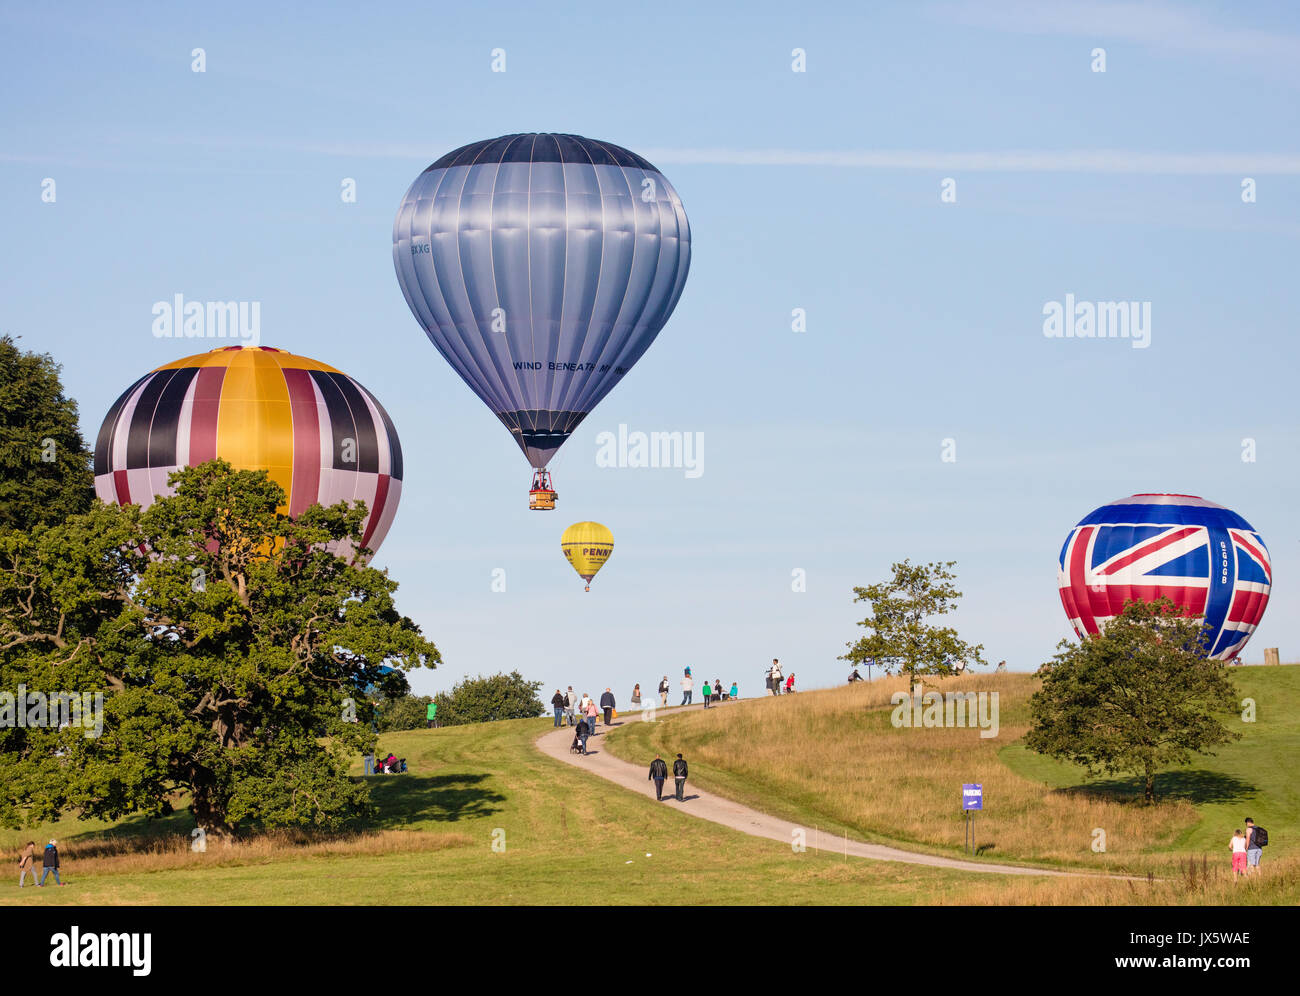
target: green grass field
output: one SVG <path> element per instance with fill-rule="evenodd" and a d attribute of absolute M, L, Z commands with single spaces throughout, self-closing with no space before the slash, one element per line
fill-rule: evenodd
<path fill-rule="evenodd" d="M 1300 853 L 1300 665 L 1274 667 L 1245 667 L 1231 670 L 1242 699 L 1251 698 L 1256 706 L 1255 722 L 1228 724 L 1244 734 L 1242 739 L 1217 749 L 1215 755 L 1200 757 L 1186 768 L 1170 770 L 1157 776 L 1157 792 L 1161 797 L 1186 799 L 1193 804 L 1199 817 L 1162 850 L 1197 853 L 1222 851 L 1232 833 L 1248 815 L 1270 831 L 1270 842 L 1265 854 L 1272 859 Z M 1134 796 L 1142 791 L 1137 777 L 1085 779 L 1079 769 L 1029 752 L 1021 743 L 1005 747 L 999 756 L 1013 771 L 1058 789 L 1086 786 L 1090 792 L 1114 796 Z"/>
<path fill-rule="evenodd" d="M 555 904 L 952 904 L 1055 903 L 1081 904 L 1300 903 L 1299 807 L 1292 774 L 1300 761 L 1300 668 L 1251 668 L 1235 673 L 1244 692 L 1257 700 L 1259 720 L 1240 742 L 1164 781 L 1194 816 L 1161 846 L 1168 853 L 1215 853 L 1238 817 L 1251 814 L 1271 831 L 1270 877 L 1237 886 L 1215 864 L 1209 881 L 1136 883 L 1099 878 L 1017 879 L 805 853 L 707 823 L 540 754 L 532 742 L 552 727 L 548 718 L 386 735 L 380 746 L 408 759 L 410 774 L 369 779 L 380 815 L 357 834 L 323 842 L 286 834 L 193 854 L 188 847 L 192 819 L 183 811 L 160 822 L 129 819 L 113 824 L 76 820 L 0 833 L 0 849 L 16 858 L 21 842 L 59 838 L 66 888 L 16 889 L 16 864 L 0 902 L 7 905 L 86 904 Z M 890 840 L 888 828 L 860 828 L 827 815 L 836 807 L 816 789 L 792 796 L 732 772 L 695 763 L 694 783 L 832 834 L 846 830 L 858 838 Z M 720 737 L 714 714 L 664 712 L 657 724 L 632 724 L 599 739 L 602 747 L 640 762 L 661 743 L 693 749 Z M 1034 781 L 1047 794 L 1077 792 L 1078 774 L 1012 746 L 990 747 L 990 762 Z M 1132 786 L 1112 781 L 1087 790 L 1112 797 Z M 727 707 L 735 710 L 786 706 L 776 700 Z"/>
<path fill-rule="evenodd" d="M 357 840 L 353 854 L 305 854 L 297 847 L 187 851 L 161 856 L 148 852 L 149 844 L 185 846 L 192 822 L 186 813 L 152 824 L 130 819 L 116 825 L 70 821 L 0 834 L 0 847 L 15 854 L 25 840 L 59 838 L 67 888 L 16 889 L 16 869 L 0 900 L 4 904 L 575 904 L 903 904 L 957 900 L 968 877 L 946 871 L 839 859 L 790 849 L 697 820 L 539 754 L 531 741 L 551 727 L 551 720 L 527 720 L 387 735 L 380 746 L 408 759 L 409 775 L 373 777 L 373 797 L 382 811 L 372 830 L 409 832 L 398 840 Z M 492 851 L 495 830 L 504 832 L 504 852 Z M 97 857 L 106 838 L 122 849 Z"/>

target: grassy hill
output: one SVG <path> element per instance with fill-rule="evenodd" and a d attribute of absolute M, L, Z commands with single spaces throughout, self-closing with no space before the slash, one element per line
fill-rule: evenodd
<path fill-rule="evenodd" d="M 1024 729 L 1024 701 L 1033 680 L 1016 674 L 962 680 L 1005 692 L 1000 737 L 982 742 L 973 731 L 898 731 L 889 726 L 886 683 L 729 705 L 706 713 L 664 713 L 661 723 L 629 725 L 596 741 L 641 763 L 648 749 L 688 753 L 696 783 L 788 817 L 826 836 L 842 832 L 939 853 L 961 853 L 956 785 L 983 780 L 989 809 L 981 819 L 978 838 L 987 859 L 1022 859 L 1087 868 L 1158 868 L 1167 880 L 1139 883 L 1095 878 L 1019 879 L 802 853 L 705 822 L 539 753 L 532 741 L 552 727 L 549 718 L 387 735 L 380 746 L 407 758 L 411 774 L 370 778 L 379 816 L 349 834 L 324 839 L 275 833 L 200 854 L 189 850 L 191 820 L 185 812 L 157 822 L 129 819 L 113 824 L 72 820 L 0 833 L 0 850 L 15 857 L 22 841 L 59 838 L 68 888 L 0 889 L 0 904 L 632 904 L 1113 904 L 1300 903 L 1300 857 L 1294 853 L 1295 809 L 1287 776 L 1296 761 L 1295 668 L 1242 671 L 1242 683 L 1260 703 L 1260 720 L 1243 741 L 1181 784 L 1192 788 L 1148 811 L 1123 799 L 1121 784 L 1080 791 L 1069 770 L 1039 768 L 1039 760 L 1010 745 Z M 1216 822 L 1236 812 L 1238 782 L 1250 786 L 1252 814 L 1273 833 L 1266 877 L 1235 886 L 1214 843 L 1226 835 Z M 1101 856 L 1089 850 L 1091 827 L 1107 826 L 1111 848 Z M 1177 858 L 1211 847 L 1207 875 Z"/>
<path fill-rule="evenodd" d="M 271 835 L 226 849 L 190 852 L 191 818 L 183 813 L 162 821 L 125 820 L 115 825 L 73 821 L 0 833 L 0 850 L 14 857 L 25 840 L 59 839 L 66 888 L 0 889 L 0 904 L 557 904 L 899 904 L 958 901 L 970 877 L 935 869 L 842 860 L 812 853 L 794 854 L 791 849 L 701 821 L 542 755 L 531 742 L 552 726 L 548 718 L 385 735 L 380 746 L 408 759 L 410 774 L 370 778 L 380 817 L 353 836 L 315 842 L 299 834 Z M 504 851 L 493 851 L 493 840 L 504 840 Z"/>
<path fill-rule="evenodd" d="M 997 738 L 981 738 L 975 729 L 897 729 L 890 723 L 890 695 L 906 688 L 899 678 L 776 699 L 761 698 L 627 728 L 610 737 L 615 754 L 638 761 L 657 752 L 686 754 L 698 785 L 823 831 L 954 855 L 962 852 L 965 825 L 958 807 L 962 783 L 983 782 L 986 809 L 977 819 L 976 842 L 983 859 L 1174 876 L 1189 856 L 1205 857 L 1210 868 L 1227 865 L 1227 839 L 1247 814 L 1271 830 L 1267 862 L 1276 869 L 1300 855 L 1300 794 L 1292 774 L 1300 765 L 1300 667 L 1253 667 L 1232 671 L 1243 696 L 1257 703 L 1257 722 L 1232 724 L 1244 734 L 1239 742 L 1157 779 L 1158 804 L 1143 806 L 1132 779 L 1087 783 L 1078 770 L 1032 755 L 1017 743 L 1028 727 L 1028 697 L 1038 684 L 1031 675 L 1007 674 L 948 679 L 931 686 L 940 690 L 997 690 L 1000 724 Z M 1106 851 L 1092 849 L 1104 830 Z"/>

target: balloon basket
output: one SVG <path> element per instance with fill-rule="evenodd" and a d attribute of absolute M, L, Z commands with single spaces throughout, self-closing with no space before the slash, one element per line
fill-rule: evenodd
<path fill-rule="evenodd" d="M 547 489 L 549 490 L 536 490 L 530 491 L 529 504 L 530 510 L 555 510 L 558 496 L 556 491 Z"/>
<path fill-rule="evenodd" d="M 549 471 L 539 470 L 534 473 L 531 489 L 529 493 L 529 510 L 555 510 L 558 494 L 552 487 Z"/>

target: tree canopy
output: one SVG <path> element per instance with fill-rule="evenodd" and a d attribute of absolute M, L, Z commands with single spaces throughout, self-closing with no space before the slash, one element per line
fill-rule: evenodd
<path fill-rule="evenodd" d="M 311 507 L 292 520 L 277 511 L 286 496 L 264 471 L 237 471 L 221 460 L 173 473 L 174 494 L 147 509 L 99 504 L 56 525 L 0 532 L 0 687 L 103 695 L 103 729 L 96 737 L 77 727 L 11 726 L 0 729 L 0 821 L 12 826 L 50 819 L 67 810 L 111 820 L 132 813 L 166 815 L 176 792 L 188 793 L 197 824 L 218 837 L 252 826 L 313 825 L 328 828 L 368 811 L 367 788 L 345 776 L 351 759 L 374 743 L 367 689 L 395 697 L 408 691 L 404 671 L 440 662 L 439 650 L 395 606 L 396 582 L 350 553 L 360 542 L 363 503 Z"/>
<path fill-rule="evenodd" d="M 931 624 L 928 619 L 953 612 L 962 594 L 955 586 L 954 561 L 913 565 L 907 559 L 892 565 L 892 579 L 865 587 L 854 587 L 855 602 L 870 601 L 872 614 L 857 624 L 869 630 L 869 634 L 848 645 L 850 651 L 839 658 L 859 665 L 871 662 L 890 673 L 949 675 L 956 673 L 956 663 L 983 664 L 983 645 L 972 645 L 960 639 L 955 629 Z"/>
<path fill-rule="evenodd" d="M 1153 602 L 1133 600 L 1101 632 L 1076 643 L 1061 641 L 1058 654 L 1044 666 L 1042 688 L 1030 698 L 1032 726 L 1024 741 L 1032 751 L 1085 767 L 1089 774 L 1133 772 L 1143 775 L 1145 800 L 1154 801 L 1157 768 L 1188 763 L 1194 753 L 1211 753 L 1210 748 L 1241 737 L 1224 726 L 1220 720 L 1236 710 L 1236 691 L 1223 663 L 1206 658 L 1201 618 L 1185 615 L 1168 598 Z"/>
<path fill-rule="evenodd" d="M 440 693 L 434 698 L 438 705 L 438 720 L 441 725 L 449 726 L 509 719 L 534 718 L 544 713 L 545 707 L 537 696 L 543 684 L 539 681 L 528 681 L 517 670 L 508 674 L 500 673 L 485 677 L 465 678 L 449 692 Z"/>
<path fill-rule="evenodd" d="M 92 456 L 79 431 L 77 403 L 64 395 L 60 377 L 61 367 L 48 355 L 23 352 L 11 336 L 0 337 L 0 529 L 28 530 L 37 525 L 62 522 L 67 516 L 88 511 L 93 498 Z"/>

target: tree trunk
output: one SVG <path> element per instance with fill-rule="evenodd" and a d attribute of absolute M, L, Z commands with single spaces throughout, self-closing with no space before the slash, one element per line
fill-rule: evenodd
<path fill-rule="evenodd" d="M 1148 804 L 1154 804 L 1154 772 L 1150 763 L 1145 764 L 1145 802 Z"/>

